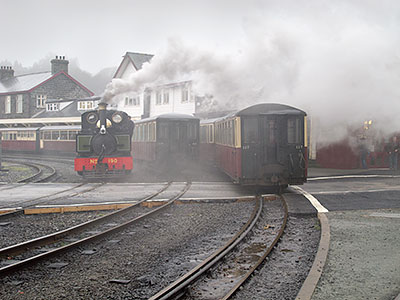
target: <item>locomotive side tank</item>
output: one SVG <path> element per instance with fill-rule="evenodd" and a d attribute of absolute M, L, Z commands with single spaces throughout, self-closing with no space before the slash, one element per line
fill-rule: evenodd
<path fill-rule="evenodd" d="M 134 127 L 134 123 L 125 112 L 114 110 L 106 110 L 107 103 L 99 103 L 98 109 L 86 112 L 81 117 L 82 128 L 76 138 L 76 148 L 77 156 L 75 159 L 75 171 L 84 176 L 109 175 L 131 172 L 133 166 L 133 162 L 131 152 L 131 140 Z"/>

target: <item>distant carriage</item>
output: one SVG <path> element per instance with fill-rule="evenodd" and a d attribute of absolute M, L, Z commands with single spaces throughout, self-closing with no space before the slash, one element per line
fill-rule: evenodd
<path fill-rule="evenodd" d="M 172 163 L 183 160 L 190 160 L 197 159 L 198 155 L 199 139 L 199 119 L 190 115 L 173 113 L 169 113 L 154 117 L 136 121 L 136 126 L 134 132 L 132 146 L 135 160 L 159 162 Z"/>
<path fill-rule="evenodd" d="M 56 153 L 75 153 L 75 142 L 76 136 L 82 126 L 78 125 L 72 125 L 70 126 L 54 126 L 32 127 L 20 127 L 0 128 L 0 132 L 2 133 L 2 147 L 5 152 L 15 152 L 38 153 L 49 153 L 47 154 Z"/>

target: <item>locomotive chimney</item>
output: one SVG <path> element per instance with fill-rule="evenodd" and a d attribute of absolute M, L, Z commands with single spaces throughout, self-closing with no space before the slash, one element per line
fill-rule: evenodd
<path fill-rule="evenodd" d="M 100 134 L 106 134 L 106 108 L 108 104 L 104 102 L 100 102 L 98 105 L 99 116 L 100 122 Z"/>

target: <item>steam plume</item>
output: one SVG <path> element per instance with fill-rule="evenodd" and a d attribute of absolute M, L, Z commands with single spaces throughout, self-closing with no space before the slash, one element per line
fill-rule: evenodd
<path fill-rule="evenodd" d="M 400 20 L 398 13 L 400 5 L 397 1 L 323 1 L 305 1 L 261 1 L 263 6 L 243 21 L 243 28 L 245 33 L 240 50 L 223 55 L 214 51 L 186 46 L 183 41 L 170 39 L 164 51 L 156 54 L 151 63 L 145 64 L 142 69 L 127 80 L 115 79 L 107 87 L 104 98 L 110 100 L 116 95 L 130 91 L 139 92 L 148 86 L 185 80 L 193 80 L 194 89 L 199 95 L 210 94 L 214 96 L 216 108 L 239 108 L 261 102 L 282 102 L 304 109 L 310 115 L 319 119 L 322 137 L 328 140 L 337 140 L 343 138 L 351 126 L 361 126 L 364 120 L 374 119 L 374 126 L 388 134 L 400 128 L 400 119 L 398 115 L 400 107 L 400 38 L 398 31 Z M 323 133 L 329 131 L 329 137 Z"/>

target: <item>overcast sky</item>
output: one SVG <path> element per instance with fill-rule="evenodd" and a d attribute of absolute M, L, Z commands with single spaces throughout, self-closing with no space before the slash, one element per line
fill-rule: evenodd
<path fill-rule="evenodd" d="M 244 19 L 260 6 L 257 1 L 215 0 L 192 1 L 188 0 L 112 0 L 70 0 L 66 1 L 52 0 L 0 0 L 1 22 L 2 26 L 0 30 L 2 39 L 0 50 L 0 60 L 19 61 L 25 66 L 29 66 L 49 53 L 78 58 L 81 68 L 91 72 L 96 72 L 103 68 L 118 65 L 123 54 L 127 51 L 149 53 L 153 54 L 166 46 L 166 42 L 169 37 L 179 37 L 189 44 L 212 49 L 229 50 L 237 48 L 243 35 L 242 23 Z"/>

